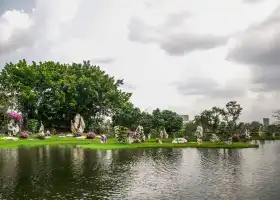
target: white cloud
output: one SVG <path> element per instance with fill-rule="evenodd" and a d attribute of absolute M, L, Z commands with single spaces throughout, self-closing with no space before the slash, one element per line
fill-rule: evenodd
<path fill-rule="evenodd" d="M 15 1 L 10 1 L 14 4 L 3 6 L 8 9 L 0 12 L 0 64 L 3 65 L 7 62 L 16 62 L 20 59 L 25 58 L 29 61 L 48 60 L 67 62 L 91 60 L 93 64 L 98 64 L 109 73 L 119 78 L 123 78 L 126 83 L 124 90 L 133 91 L 132 101 L 142 109 L 165 108 L 171 109 L 180 113 L 193 115 L 198 113 L 203 109 L 214 105 L 223 106 L 229 100 L 238 100 L 244 107 L 243 119 L 260 119 L 269 115 L 278 105 L 279 96 L 272 91 L 266 94 L 249 91 L 254 73 L 247 65 L 227 61 L 226 57 L 230 47 L 235 44 L 233 38 L 254 23 L 258 23 L 268 17 L 276 7 L 279 2 L 271 0 L 264 1 L 254 4 L 245 4 L 243 0 L 211 0 L 173 0 L 171 4 L 169 0 L 151 0 L 147 1 L 139 0 L 122 0 L 118 1 L 110 0 L 37 0 L 27 5 L 20 4 L 15 7 Z M 261 95 L 270 104 L 264 105 L 260 99 Z"/>

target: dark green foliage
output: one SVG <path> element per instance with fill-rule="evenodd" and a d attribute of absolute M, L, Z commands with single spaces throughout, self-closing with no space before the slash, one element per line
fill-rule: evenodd
<path fill-rule="evenodd" d="M 168 110 L 164 110 L 162 111 L 161 111 L 159 116 L 155 117 L 155 120 L 159 120 L 163 121 L 164 126 L 167 132 L 167 133 L 178 132 L 179 132 L 183 124 L 183 119 L 176 113 L 172 111 Z M 154 128 L 160 128 L 160 126 L 162 122 L 161 121 L 157 127 Z M 155 125 L 156 127 L 156 124 Z"/>
<path fill-rule="evenodd" d="M 226 109 L 215 107 L 209 110 L 205 110 L 199 115 L 195 116 L 195 117 L 194 121 L 196 125 L 202 125 L 205 131 L 208 130 L 223 137 L 224 141 L 225 140 L 234 133 L 239 132 L 243 130 L 242 124 L 237 125 L 237 119 L 238 121 L 240 115 L 243 108 L 241 108 L 240 104 L 237 103 L 237 101 L 229 101 L 226 105 Z"/>
<path fill-rule="evenodd" d="M 6 93 L 2 91 L 0 91 L 0 129 L 5 128 L 5 126 L 8 122 L 9 121 L 9 117 L 7 113 L 7 111 L 11 101 L 11 97 Z"/>
<path fill-rule="evenodd" d="M 232 137 L 232 142 L 239 142 L 240 141 L 240 137 L 236 134 L 235 133 Z"/>
<path fill-rule="evenodd" d="M 135 130 L 139 124 L 140 125 L 143 126 L 145 134 L 151 133 L 153 129 L 158 131 L 159 129 L 164 127 L 168 133 L 176 133 L 180 131 L 182 127 L 183 123 L 183 119 L 176 113 L 168 110 L 163 110 L 157 109 L 152 112 L 152 114 L 150 114 L 146 112 L 141 112 L 139 108 L 134 107 L 132 103 L 126 103 L 116 111 L 112 118 L 113 123 L 113 127 L 114 126 L 118 125 L 127 127 L 131 129 L 131 130 Z"/>
<path fill-rule="evenodd" d="M 122 104 L 122 106 L 120 108 L 116 109 L 116 111 L 114 115 L 112 117 L 113 126 L 125 126 L 130 128 L 131 129 L 136 129 L 136 127 L 140 124 L 137 124 L 141 116 L 141 112 L 139 108 L 134 107 L 134 105 L 130 102 L 129 102 Z"/>
<path fill-rule="evenodd" d="M 38 119 L 46 126 L 63 127 L 61 128 L 69 127 L 71 119 L 78 113 L 82 115 L 86 122 L 90 117 L 99 118 L 103 115 L 110 115 L 124 103 L 128 101 L 131 94 L 120 91 L 119 86 L 123 84 L 123 80 L 116 80 L 108 75 L 97 66 L 93 66 L 88 62 L 68 64 L 63 64 L 52 62 L 44 62 L 36 63 L 34 62 L 29 66 L 25 60 L 23 60 L 16 64 L 10 63 L 5 66 L 0 75 L 0 84 L 5 91 L 11 91 L 17 94 L 18 105 L 20 110 L 24 116 L 30 119 Z"/>
<path fill-rule="evenodd" d="M 28 130 L 32 132 L 33 133 L 39 132 L 38 131 L 40 127 L 39 128 L 40 124 L 39 121 L 35 119 L 30 119 L 28 122 Z"/>
<path fill-rule="evenodd" d="M 183 126 L 180 132 L 179 136 L 182 137 L 186 136 L 186 135 L 190 137 L 193 136 L 196 130 L 197 126 L 194 122 L 190 121 L 192 122 L 189 122 L 183 125 Z"/>

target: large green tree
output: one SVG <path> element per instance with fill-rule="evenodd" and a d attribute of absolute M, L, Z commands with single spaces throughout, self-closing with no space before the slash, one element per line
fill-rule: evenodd
<path fill-rule="evenodd" d="M 183 119 L 176 113 L 169 110 L 163 110 L 157 109 L 153 110 L 152 114 L 145 112 L 141 112 L 141 110 L 133 105 L 132 103 L 128 102 L 118 109 L 114 115 L 112 117 L 112 121 L 114 126 L 118 125 L 127 127 L 133 129 L 137 129 L 135 128 L 139 125 L 143 126 L 145 133 L 149 133 L 154 129 L 158 131 L 162 128 L 165 128 L 168 133 L 175 133 L 179 132 L 182 127 L 183 123 Z"/>
<path fill-rule="evenodd" d="M 153 115 L 147 112 L 142 112 L 140 117 L 139 120 L 139 125 L 143 126 L 144 130 L 145 133 L 149 133 L 151 134 L 153 127 L 154 129 L 153 122 Z"/>
<path fill-rule="evenodd" d="M 196 125 L 195 121 L 191 121 L 189 122 L 188 122 L 184 124 L 183 125 L 182 129 L 181 130 L 181 136 L 186 136 L 184 135 L 192 136 L 195 132 L 197 127 L 197 123 Z"/>
<path fill-rule="evenodd" d="M 6 93 L 2 91 L 0 91 L 0 129 L 4 128 L 4 127 L 8 122 L 8 116 L 7 112 L 10 105 L 11 100 L 10 96 Z"/>
<path fill-rule="evenodd" d="M 195 120 L 194 118 L 196 124 L 200 124 L 206 129 L 211 129 L 209 130 L 217 134 L 219 126 L 222 118 L 224 117 L 226 113 L 224 109 L 220 108 L 215 106 L 216 107 L 213 107 L 209 110 L 205 110 L 199 115 L 195 116 Z"/>
<path fill-rule="evenodd" d="M 231 135 L 237 131 L 238 129 L 237 122 L 240 116 L 243 109 L 240 104 L 239 105 L 237 101 L 229 101 L 226 105 L 226 111 L 224 117 L 224 118 L 227 123 L 229 132 Z"/>
<path fill-rule="evenodd" d="M 14 93 L 17 97 L 19 110 L 22 112 L 25 119 L 32 118 L 36 118 L 42 121 L 45 125 L 49 125 L 69 127 L 70 121 L 74 117 L 76 113 L 80 113 L 86 120 L 91 119 L 95 119 L 112 114 L 124 103 L 128 101 L 131 95 L 120 90 L 119 86 L 123 84 L 123 80 L 115 80 L 115 78 L 110 76 L 100 69 L 100 67 L 91 65 L 89 61 L 81 63 L 64 64 L 52 62 L 41 62 L 37 63 L 33 62 L 30 66 L 24 59 L 15 64 L 13 63 L 6 64 L 0 75 L 0 84 L 4 90 Z"/>
<path fill-rule="evenodd" d="M 183 119 L 175 112 L 168 110 L 164 110 L 156 109 L 152 112 L 153 116 L 153 127 L 158 130 L 162 128 L 165 128 L 168 133 L 178 133 L 181 129 L 183 125 Z"/>
<path fill-rule="evenodd" d="M 141 116 L 141 110 L 133 105 L 131 102 L 126 102 L 128 103 L 124 103 L 122 106 L 117 109 L 115 113 L 112 117 L 113 126 L 118 126 L 116 125 L 127 127 L 131 129 L 136 129 L 137 125 L 139 125 L 139 122 L 138 122 Z"/>

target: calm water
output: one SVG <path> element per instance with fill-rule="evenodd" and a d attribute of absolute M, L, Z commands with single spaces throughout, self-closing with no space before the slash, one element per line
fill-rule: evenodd
<path fill-rule="evenodd" d="M 13 199 L 27 200 L 36 199 L 119 199 L 161 199 L 220 200 L 236 199 L 257 200 L 280 200 L 280 141 L 277 142 L 267 142 L 261 145 L 259 149 L 226 150 L 208 149 L 148 149 L 105 151 L 96 151 L 62 146 L 58 147 L 25 148 L 13 149 L 0 149 L 0 200 Z"/>

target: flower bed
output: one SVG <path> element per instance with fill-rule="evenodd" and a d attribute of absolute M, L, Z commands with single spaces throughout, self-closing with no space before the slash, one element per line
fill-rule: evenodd
<path fill-rule="evenodd" d="M 96 135 L 96 134 L 92 132 L 88 132 L 86 135 L 86 138 L 89 139 L 95 139 Z"/>

